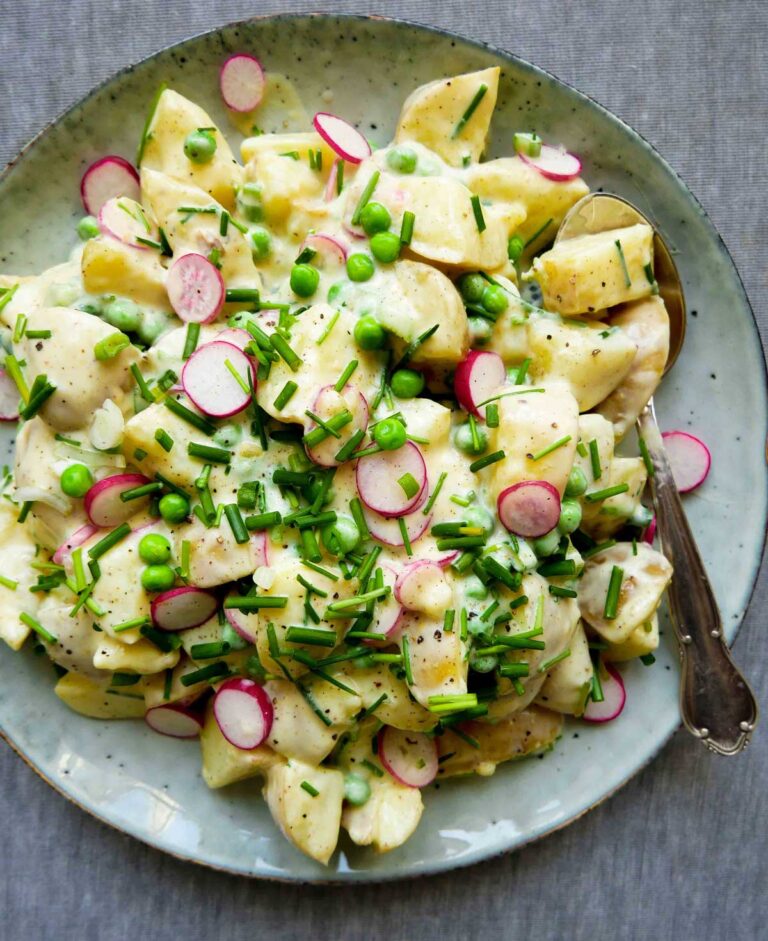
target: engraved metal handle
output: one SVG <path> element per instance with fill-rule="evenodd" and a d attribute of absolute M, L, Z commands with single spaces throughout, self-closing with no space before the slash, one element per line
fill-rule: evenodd
<path fill-rule="evenodd" d="M 680 699 L 681 714 L 685 726 L 711 750 L 722 755 L 736 755 L 747 745 L 758 721 L 758 707 L 752 690 L 732 660 L 723 636 L 720 614 L 692 533 L 686 518 L 666 454 L 651 400 L 639 418 L 638 423 L 655 469 L 651 482 L 658 532 L 664 553 L 674 567 L 674 576 L 668 590 L 671 618 L 679 643 L 682 669 Z"/>

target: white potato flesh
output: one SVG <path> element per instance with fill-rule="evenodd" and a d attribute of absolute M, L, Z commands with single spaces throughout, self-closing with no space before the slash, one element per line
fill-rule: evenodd
<path fill-rule="evenodd" d="M 74 711 L 84 716 L 100 719 L 124 719 L 143 718 L 145 709 L 140 687 L 131 687 L 131 695 L 122 695 L 120 691 L 108 691 L 108 680 L 100 684 L 81 674 L 70 672 L 59 679 L 54 689 L 57 696 Z M 134 690 L 139 690 L 135 694 L 139 698 L 134 698 Z"/>
<path fill-rule="evenodd" d="M 209 690 L 211 686 L 205 680 L 188 686 L 182 685 L 181 678 L 187 674 L 198 670 L 198 665 L 183 656 L 172 670 L 170 684 L 166 687 L 166 671 L 145 678 L 143 686 L 146 710 L 162 705 L 184 701 L 193 701 Z"/>
<path fill-rule="evenodd" d="M 408 639 L 410 660 L 413 682 L 410 687 L 412 695 L 422 705 L 426 707 L 431 696 L 467 693 L 467 663 L 465 659 L 465 648 L 457 631 L 447 633 L 443 629 L 443 619 L 424 616 L 410 615 L 405 618 L 401 634 L 401 650 L 404 637 Z"/>
<path fill-rule="evenodd" d="M 549 671 L 535 701 L 539 706 L 558 712 L 577 716 L 583 714 L 591 686 L 593 668 L 586 635 L 583 626 L 579 624 L 571 637 L 569 644 L 570 656 L 557 664 Z"/>
<path fill-rule="evenodd" d="M 574 467 L 579 467 L 584 473 L 588 483 L 586 493 L 602 489 L 609 486 L 611 465 L 614 454 L 614 433 L 612 424 L 597 413 L 580 414 L 578 421 L 578 428 L 579 440 L 587 451 L 586 455 L 581 455 L 577 449 L 574 458 Z M 594 441 L 597 452 L 599 469 L 599 476 L 595 476 L 591 458 L 590 445 Z M 591 505 L 582 499 L 583 509 Z"/>
<path fill-rule="evenodd" d="M 82 280 L 86 291 L 94 295 L 115 295 L 127 297 L 141 305 L 166 310 L 170 307 L 165 287 L 166 272 L 159 259 L 157 252 L 133 247 L 107 236 L 89 240 L 84 247 L 82 257 Z"/>
<path fill-rule="evenodd" d="M 64 517 L 69 517 L 73 510 L 73 501 L 61 491 L 59 475 L 56 471 L 56 442 L 53 431 L 39 415 L 22 424 L 16 440 L 14 478 L 16 489 L 24 500 L 31 499 L 34 495 L 34 502 L 50 508 Z"/>
<path fill-rule="evenodd" d="M 187 448 L 190 441 L 199 441 L 205 436 L 185 420 L 173 413 L 161 403 L 154 403 L 131 417 L 124 426 L 123 450 L 129 460 L 135 460 L 133 454 L 138 448 L 147 453 L 137 464 L 142 473 L 149 477 L 160 473 L 176 484 L 186 488 L 202 471 L 201 461 L 188 455 Z M 165 430 L 174 441 L 173 451 L 167 453 L 154 436 L 159 429 Z M 179 400 L 188 409 L 195 411 L 194 406 L 184 397 Z"/>
<path fill-rule="evenodd" d="M 612 644 L 620 644 L 627 640 L 634 630 L 651 619 L 672 576 L 672 566 L 664 556 L 643 542 L 636 544 L 636 555 L 631 543 L 620 543 L 594 556 L 587 561 L 583 575 L 578 586 L 579 595 L 578 602 L 583 618 L 603 639 Z M 604 611 L 610 577 L 614 566 L 620 567 L 623 571 L 617 614 L 614 619 L 606 619 Z"/>
<path fill-rule="evenodd" d="M 395 135 L 396 143 L 415 141 L 427 147 L 452 166 L 461 167 L 467 158 L 474 162 L 479 160 L 484 150 L 489 127 L 496 101 L 500 71 L 498 67 L 491 68 L 435 81 L 418 88 L 409 95 L 402 107 Z M 483 85 L 486 90 L 482 95 L 473 113 L 457 133 L 457 127 Z"/>
<path fill-rule="evenodd" d="M 602 654 L 605 660 L 613 662 L 620 662 L 640 657 L 653 652 L 658 648 L 660 639 L 659 630 L 658 614 L 654 613 L 651 618 L 633 630 L 624 642 L 616 644 L 610 644 L 608 649 Z"/>
<path fill-rule="evenodd" d="M 406 731 L 422 731 L 434 728 L 437 718 L 423 706 L 413 700 L 404 681 L 397 678 L 389 669 L 387 664 L 377 664 L 365 668 L 349 667 L 342 680 L 356 690 L 361 698 L 362 708 L 369 708 L 386 693 L 386 699 L 376 708 L 376 717 L 385 724 Z"/>
<path fill-rule="evenodd" d="M 38 275 L 32 276 L 0 275 L 0 288 L 16 288 L 11 298 L 5 295 L 5 303 L 0 314 L 0 323 L 13 329 L 17 321 L 18 315 L 22 313 L 28 316 L 30 311 L 63 303 L 55 299 L 64 287 L 64 294 L 69 294 L 73 300 L 82 294 L 79 255 L 76 250 L 73 259 L 45 270 Z"/>
<path fill-rule="evenodd" d="M 344 795 L 343 774 L 336 770 L 317 767 L 294 760 L 274 765 L 267 770 L 264 795 L 273 818 L 285 836 L 302 852 L 321 863 L 327 864 L 336 846 L 338 839 Z M 315 796 L 301 786 L 305 781 L 318 792 Z"/>
<path fill-rule="evenodd" d="M 225 518 L 219 526 L 206 527 L 197 517 L 193 517 L 192 521 L 177 529 L 175 535 L 179 545 L 186 539 L 190 544 L 190 558 L 189 575 L 190 583 L 200 588 L 209 588 L 252 575 L 261 556 L 259 549 L 260 536 L 254 536 L 245 543 L 237 543 L 231 528 Z"/>
<path fill-rule="evenodd" d="M 56 644 L 47 645 L 47 651 L 52 660 L 65 669 L 84 675 L 97 682 L 104 682 L 104 674 L 93 664 L 93 657 L 100 640 L 104 635 L 94 630 L 94 620 L 83 605 L 74 617 L 69 616 L 77 600 L 73 594 L 64 588 L 59 588 L 43 596 L 36 617 L 45 628 L 58 639 Z"/>
<path fill-rule="evenodd" d="M 0 505 L 0 571 L 4 577 L 17 583 L 16 590 L 0 585 L 0 638 L 14 650 L 20 650 L 31 630 L 19 620 L 23 612 L 34 617 L 38 610 L 40 595 L 28 590 L 37 580 L 37 572 L 30 567 L 36 556 L 36 547 L 28 528 L 17 522 L 18 508 L 4 501 Z"/>
<path fill-rule="evenodd" d="M 307 158 L 298 161 L 287 155 L 293 152 L 291 147 L 280 151 L 264 148 L 256 150 L 245 168 L 245 181 L 259 184 L 261 203 L 265 223 L 272 229 L 290 236 L 296 240 L 301 239 L 311 225 L 324 190 L 325 182 L 322 175 L 310 168 Z M 326 152 L 323 157 L 324 167 L 330 168 L 334 157 Z"/>
<path fill-rule="evenodd" d="M 95 648 L 93 662 L 95 668 L 103 671 L 151 674 L 173 668 L 179 661 L 179 651 L 162 652 L 150 640 L 142 639 L 133 644 L 125 644 L 102 632 Z"/>
<path fill-rule="evenodd" d="M 617 533 L 640 505 L 647 480 L 647 471 L 642 458 L 613 458 L 608 475 L 603 474 L 600 481 L 601 487 L 615 486 L 627 484 L 628 490 L 602 501 L 594 502 L 582 500 L 583 514 L 581 529 L 598 542 L 602 541 Z"/>
<path fill-rule="evenodd" d="M 267 746 L 262 745 L 250 750 L 240 749 L 228 742 L 222 733 L 214 716 L 212 702 L 207 709 L 204 725 L 200 733 L 200 741 L 202 756 L 202 778 L 210 789 L 223 787 L 256 776 L 264 776 L 269 768 L 282 760 Z"/>
<path fill-rule="evenodd" d="M 581 236 L 559 242 L 552 248 L 535 259 L 531 270 L 525 276 L 537 279 L 543 291 L 543 307 L 565 315 L 592 313 L 599 310 L 650 295 L 652 286 L 645 271 L 653 259 L 653 229 L 644 223 L 629 227 Z"/>
<path fill-rule="evenodd" d="M 145 533 L 133 532 L 112 548 L 99 559 L 101 574 L 90 597 L 106 612 L 99 618 L 99 625 L 105 633 L 125 644 L 134 644 L 142 638 L 137 627 L 114 633 L 114 627 L 130 620 L 150 617 L 150 597 L 141 584 L 141 576 L 144 566 L 138 552 L 139 542 Z M 83 545 L 83 557 L 87 559 L 89 548 L 105 536 L 103 531 L 97 533 Z"/>
<path fill-rule="evenodd" d="M 241 145 L 241 156 L 245 164 L 250 163 L 254 158 L 266 153 L 277 155 L 287 153 L 298 153 L 300 162 L 308 163 L 310 151 L 322 151 L 322 162 L 324 171 L 330 168 L 337 155 L 316 131 L 279 134 L 281 133 L 268 133 L 246 138 Z"/>
<path fill-rule="evenodd" d="M 613 423 L 617 440 L 621 440 L 635 422 L 660 383 L 669 353 L 669 317 L 662 299 L 657 295 L 623 305 L 610 316 L 610 325 L 618 327 L 634 342 L 637 348 L 628 373 L 611 394 L 600 403 L 598 410 L 604 417 Z"/>

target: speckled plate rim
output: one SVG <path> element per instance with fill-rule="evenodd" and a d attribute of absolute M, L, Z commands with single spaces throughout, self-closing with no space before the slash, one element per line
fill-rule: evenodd
<path fill-rule="evenodd" d="M 172 50 L 224 30 L 262 21 L 285 22 L 329 17 L 354 23 L 384 22 L 442 36 L 480 50 L 487 51 L 528 71 L 535 76 L 543 76 L 568 89 L 581 103 L 616 124 L 655 159 L 677 183 L 696 209 L 735 276 L 742 304 L 750 314 L 752 335 L 757 345 L 763 348 L 754 312 L 736 264 L 720 233 L 695 194 L 659 151 L 637 131 L 598 101 L 552 73 L 506 50 L 484 41 L 472 39 L 442 28 L 402 18 L 379 15 L 320 12 L 298 12 L 283 14 L 266 14 L 229 22 L 162 47 L 151 54 L 112 73 L 46 124 L 6 165 L 0 173 L 0 186 L 18 162 L 47 132 L 118 78 Z M 661 734 L 661 738 L 639 758 L 624 777 L 596 800 L 583 806 L 565 820 L 533 829 L 527 839 L 511 840 L 507 846 L 498 850 L 478 849 L 457 860 L 450 858 L 434 861 L 419 872 L 403 875 L 396 872 L 386 873 L 347 872 L 345 878 L 326 878 L 284 877 L 232 868 L 192 855 L 177 852 L 126 823 L 117 823 L 88 806 L 59 782 L 51 779 L 1 727 L 0 736 L 23 761 L 48 785 L 84 812 L 103 823 L 183 862 L 191 862 L 218 871 L 238 876 L 292 884 L 355 885 L 362 882 L 379 883 L 424 877 L 470 866 L 520 849 L 573 823 L 614 795 L 659 754 L 682 724 L 679 720 Z M 740 616 L 731 629 L 733 643 L 751 606 L 768 544 L 768 506 L 762 522 L 763 542 L 755 557 L 746 603 Z M 764 398 L 768 401 L 768 364 L 763 353 L 761 374 Z M 764 467 L 763 488 L 768 494 L 768 467 Z M 768 465 L 768 440 L 765 459 Z"/>

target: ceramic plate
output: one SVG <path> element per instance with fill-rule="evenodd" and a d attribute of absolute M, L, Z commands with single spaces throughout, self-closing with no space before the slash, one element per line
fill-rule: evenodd
<path fill-rule="evenodd" d="M 402 100 L 414 87 L 443 75 L 500 65 L 502 78 L 489 155 L 509 154 L 513 131 L 534 126 L 540 135 L 581 155 L 590 187 L 610 189 L 629 198 L 656 223 L 675 253 L 687 296 L 689 319 L 686 347 L 657 397 L 657 409 L 665 428 L 690 429 L 705 439 L 714 453 L 713 471 L 704 487 L 685 502 L 713 581 L 729 639 L 734 636 L 746 608 L 760 561 L 766 510 L 766 473 L 762 446 L 766 421 L 766 387 L 761 345 L 744 290 L 722 241 L 690 192 L 653 149 L 626 125 L 577 91 L 515 57 L 439 31 L 400 22 L 353 17 L 299 16 L 268 18 L 232 25 L 173 46 L 107 81 L 43 132 L 0 178 L 0 271 L 30 274 L 64 259 L 75 241 L 74 225 L 82 213 L 77 187 L 85 166 L 103 153 L 121 153 L 132 160 L 151 96 L 162 80 L 201 104 L 225 130 L 230 127 L 218 94 L 218 67 L 229 52 L 241 50 L 258 54 L 268 70 L 286 74 L 298 89 L 308 114 L 330 109 L 353 121 L 376 143 L 390 139 Z M 54 697 L 51 665 L 43 658 L 0 650 L 0 724 L 9 742 L 53 786 L 98 818 L 171 854 L 242 874 L 291 880 L 378 880 L 434 872 L 471 863 L 516 847 L 568 823 L 617 789 L 655 754 L 678 725 L 677 660 L 670 631 L 666 629 L 656 666 L 629 665 L 625 671 L 630 700 L 619 721 L 599 727 L 570 723 L 555 750 L 544 757 L 500 767 L 492 778 L 455 780 L 427 790 L 425 814 L 415 836 L 403 847 L 382 857 L 342 842 L 328 870 L 302 856 L 276 831 L 255 781 L 212 793 L 201 780 L 198 746 L 157 736 L 139 722 L 99 722 L 74 715 Z M 11 455 L 12 432 L 3 430 L 3 449 Z"/>

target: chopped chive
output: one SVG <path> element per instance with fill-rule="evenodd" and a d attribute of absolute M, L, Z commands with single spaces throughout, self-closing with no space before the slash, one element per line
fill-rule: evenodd
<path fill-rule="evenodd" d="M 413 498 L 419 491 L 420 487 L 413 475 L 406 471 L 397 481 L 401 487 L 407 499 Z"/>
<path fill-rule="evenodd" d="M 323 419 L 316 414 L 308 410 L 306 410 L 304 414 L 317 424 L 319 428 L 326 432 L 325 437 L 332 436 L 337 439 L 341 438 L 340 434 L 333 425 Z M 333 419 L 338 416 L 332 416 Z"/>
<path fill-rule="evenodd" d="M 517 598 L 513 599 L 509 604 L 509 609 L 513 610 L 524 605 L 528 603 L 528 598 L 526 595 L 522 595 Z"/>
<path fill-rule="evenodd" d="M 437 713 L 447 713 L 460 711 L 477 706 L 478 702 L 476 693 L 467 693 L 465 694 L 435 695 L 428 697 L 428 708 L 430 712 Z"/>
<path fill-rule="evenodd" d="M 481 84 L 472 99 L 470 103 L 457 123 L 450 137 L 454 139 L 461 133 L 472 116 L 487 92 L 487 85 Z"/>
<path fill-rule="evenodd" d="M 333 648 L 337 642 L 336 632 L 331 630 L 294 626 L 290 626 L 287 631 L 285 637 L 288 642 L 293 643 Z"/>
<path fill-rule="evenodd" d="M 89 558 L 94 560 L 99 558 L 116 545 L 123 539 L 131 533 L 131 528 L 126 521 L 117 527 L 90 548 L 88 552 Z"/>
<path fill-rule="evenodd" d="M 522 574 L 519 572 L 512 572 L 492 556 L 483 559 L 483 565 L 486 571 L 495 579 L 500 582 L 513 591 L 518 591 L 522 582 Z"/>
<path fill-rule="evenodd" d="M 78 547 L 71 552 L 71 558 L 73 565 L 75 579 L 76 591 L 79 593 L 85 589 L 87 584 L 84 565 L 82 557 L 82 547 Z"/>
<path fill-rule="evenodd" d="M 329 321 L 319 338 L 316 341 L 316 345 L 321 345 L 329 336 L 338 320 L 341 312 L 337 310 Z"/>
<path fill-rule="evenodd" d="M 359 225 L 361 214 L 365 206 L 369 201 L 376 187 L 380 177 L 380 171 L 376 170 L 371 176 L 362 192 L 351 218 L 352 225 Z"/>
<path fill-rule="evenodd" d="M 371 573 L 382 550 L 382 546 L 375 546 L 368 554 L 360 566 L 358 573 L 358 577 L 361 587 L 365 585 Z"/>
<path fill-rule="evenodd" d="M 272 333 L 269 337 L 272 347 L 289 367 L 292 371 L 296 372 L 300 367 L 302 363 L 301 359 L 290 346 L 286 340 L 278 333 Z"/>
<path fill-rule="evenodd" d="M 370 534 L 363 511 L 361 503 L 358 497 L 355 497 L 350 500 L 350 510 L 357 527 L 363 538 L 367 538 Z"/>
<path fill-rule="evenodd" d="M 191 686 L 197 683 L 217 679 L 228 675 L 230 671 L 228 666 L 224 661 L 219 661 L 183 675 L 179 678 L 183 686 Z"/>
<path fill-rule="evenodd" d="M 313 798 L 318 796 L 320 792 L 308 781 L 305 780 L 301 782 L 300 787 L 305 791 L 310 794 Z"/>
<path fill-rule="evenodd" d="M 19 410 L 19 414 L 23 419 L 28 420 L 35 416 L 43 405 L 56 390 L 56 386 L 50 383 L 45 375 L 38 375 L 34 381 L 29 394 L 29 399 L 26 405 Z"/>
<path fill-rule="evenodd" d="M 409 638 L 406 636 L 402 636 L 402 646 L 403 666 L 405 673 L 405 678 L 408 685 L 412 686 L 414 681 L 412 672 L 410 656 L 410 649 Z"/>
<path fill-rule="evenodd" d="M 50 644 L 58 643 L 57 638 L 51 633 L 37 620 L 25 612 L 23 612 L 18 616 L 21 622 L 33 631 L 45 641 Z"/>
<path fill-rule="evenodd" d="M 229 595 L 224 602 L 224 607 L 230 609 L 235 609 L 245 612 L 252 612 L 267 608 L 282 608 L 286 607 L 288 600 L 287 596 L 232 595 Z"/>
<path fill-rule="evenodd" d="M 227 504 L 224 508 L 224 512 L 237 544 L 244 544 L 248 542 L 250 538 L 248 530 L 243 520 L 240 510 L 236 504 Z"/>
<path fill-rule="evenodd" d="M 596 439 L 592 439 L 589 443 L 589 454 L 592 472 L 594 480 L 601 479 L 602 471 L 598 446 L 598 443 Z"/>
<path fill-rule="evenodd" d="M 532 361 L 530 357 L 525 359 L 518 368 L 516 372 L 514 385 L 522 385 L 525 381 L 528 369 Z"/>
<path fill-rule="evenodd" d="M 17 316 L 13 331 L 12 340 L 13 343 L 20 343 L 24 336 L 27 322 L 27 318 L 25 314 L 21 313 L 17 315 Z"/>
<path fill-rule="evenodd" d="M 137 236 L 136 240 L 139 244 L 162 251 L 163 247 L 161 242 L 150 239 L 145 237 Z"/>
<path fill-rule="evenodd" d="M 211 642 L 201 643 L 192 645 L 190 649 L 190 655 L 192 659 L 214 659 L 218 657 L 224 656 L 230 652 L 231 646 L 227 641 L 215 641 Z"/>
<path fill-rule="evenodd" d="M 611 539 L 602 543 L 595 545 L 581 553 L 583 559 L 588 559 L 616 545 L 616 539 Z"/>
<path fill-rule="evenodd" d="M 301 560 L 303 565 L 312 570 L 327 577 L 334 582 L 338 581 L 339 577 L 337 574 L 310 561 L 304 559 Z"/>
<path fill-rule="evenodd" d="M 412 557 L 413 553 L 412 547 L 406 524 L 403 518 L 399 516 L 398 521 L 398 525 L 405 550 L 408 557 Z"/>
<path fill-rule="evenodd" d="M 486 423 L 489 428 L 497 428 L 499 425 L 499 416 L 498 405 L 495 403 L 490 403 L 486 409 Z"/>
<path fill-rule="evenodd" d="M 313 413 L 305 412 L 318 426 L 304 435 L 303 440 L 305 445 L 310 448 L 315 447 L 331 435 L 336 438 L 340 438 L 339 430 L 348 424 L 353 421 L 353 414 L 347 409 L 336 414 L 326 421 L 323 420 Z"/>
<path fill-rule="evenodd" d="M 148 621 L 139 627 L 140 634 L 148 640 L 164 653 L 170 653 L 180 648 L 181 644 L 181 639 L 177 634 L 156 629 L 151 626 Z"/>
<path fill-rule="evenodd" d="M 499 668 L 499 675 L 506 678 L 514 678 L 527 677 L 529 674 L 529 664 L 526 662 L 516 662 L 512 663 L 502 664 Z"/>
<path fill-rule="evenodd" d="M 130 371 L 133 375 L 141 396 L 144 400 L 150 403 L 155 402 L 154 397 L 148 385 L 137 364 L 133 363 L 130 367 Z"/>
<path fill-rule="evenodd" d="M 341 393 L 348 381 L 359 365 L 358 360 L 352 359 L 347 365 L 334 386 L 336 392 Z"/>
<path fill-rule="evenodd" d="M 484 468 L 502 460 L 507 456 L 503 450 L 500 450 L 480 458 L 471 463 L 469 468 L 471 472 L 476 473 Z"/>
<path fill-rule="evenodd" d="M 374 601 L 390 594 L 391 590 L 388 586 L 382 586 L 348 598 L 334 602 L 328 605 L 327 611 L 332 612 L 336 612 L 353 608 L 359 605 L 364 604 L 370 601 Z"/>
<path fill-rule="evenodd" d="M 138 684 L 142 678 L 141 674 L 121 672 L 117 672 L 113 673 L 110 685 L 112 687 L 119 687 L 132 686 Z"/>
<path fill-rule="evenodd" d="M 526 455 L 530 460 L 535 462 L 552 453 L 567 444 L 571 439 L 572 435 L 565 435 L 549 445 L 532 454 Z"/>
<path fill-rule="evenodd" d="M 312 479 L 310 473 L 293 471 L 283 467 L 278 467 L 273 471 L 272 478 L 273 483 L 284 486 L 304 487 L 310 483 Z"/>
<path fill-rule="evenodd" d="M 310 516 L 301 516 L 292 521 L 299 529 L 311 527 L 322 526 L 327 524 L 336 522 L 338 517 L 336 511 L 326 511 L 326 512 Z M 284 521 L 288 521 L 286 516 Z"/>
<path fill-rule="evenodd" d="M 612 620 L 616 618 L 618 610 L 621 589 L 624 573 L 623 568 L 613 565 L 611 573 L 603 613 L 604 618 L 608 620 Z"/>
<path fill-rule="evenodd" d="M 181 555 L 180 576 L 185 580 L 189 578 L 190 567 L 191 541 L 184 539 L 181 544 Z"/>
<path fill-rule="evenodd" d="M 302 549 L 302 555 L 304 559 L 314 562 L 319 562 L 322 558 L 322 554 L 315 533 L 312 529 L 300 529 L 300 538 Z"/>
<path fill-rule="evenodd" d="M 484 218 L 479 195 L 473 195 L 471 198 L 471 203 L 475 221 L 479 233 L 482 233 L 487 227 Z"/>
<path fill-rule="evenodd" d="M 557 597 L 575 598 L 579 596 L 576 590 L 554 585 L 550 585 L 548 590 L 551 595 Z"/>
<path fill-rule="evenodd" d="M 516 396 L 537 393 L 545 393 L 545 388 L 533 388 L 527 387 L 518 390 L 497 394 L 482 402 L 478 403 L 477 408 L 483 406 L 495 401 L 512 396 Z"/>
<path fill-rule="evenodd" d="M 631 285 L 631 279 L 627 265 L 623 249 L 621 244 L 621 240 L 617 239 L 615 243 L 625 281 L 625 287 L 629 288 Z"/>
<path fill-rule="evenodd" d="M 551 577 L 574 576 L 576 573 L 576 562 L 572 559 L 564 559 L 544 563 L 537 568 L 538 573 L 544 577 Z"/>
<path fill-rule="evenodd" d="M 163 428 L 158 428 L 155 432 L 154 438 L 166 452 L 170 452 L 174 445 L 174 440 Z M 122 493 L 120 498 L 123 498 Z"/>
<path fill-rule="evenodd" d="M 352 455 L 362 442 L 365 436 L 365 431 L 362 429 L 358 429 L 342 448 L 335 454 L 335 460 L 341 463 L 348 461 Z"/>
<path fill-rule="evenodd" d="M 588 455 L 588 451 L 583 441 L 579 440 L 577 444 L 576 449 L 578 453 L 582 458 L 586 458 Z"/>
<path fill-rule="evenodd" d="M 26 330 L 25 335 L 28 339 L 50 339 L 52 336 L 52 330 Z"/>
<path fill-rule="evenodd" d="M 425 516 L 430 512 L 447 478 L 448 474 L 444 471 L 439 476 L 438 481 L 427 502 L 422 512 Z"/>
<path fill-rule="evenodd" d="M 480 616 L 480 621 L 487 621 L 493 613 L 499 606 L 499 600 L 494 600 L 482 613 Z"/>
<path fill-rule="evenodd" d="M 19 282 L 11 287 L 1 289 L 2 293 L 0 293 L 0 312 L 4 309 L 12 299 L 19 287 Z"/>
<path fill-rule="evenodd" d="M 449 633 L 453 631 L 454 624 L 455 620 L 455 609 L 450 609 L 445 612 L 443 626 L 443 632 Z"/>
<path fill-rule="evenodd" d="M 277 511 L 271 511 L 260 514 L 247 516 L 244 521 L 247 529 L 253 531 L 259 531 L 267 529 L 277 525 L 281 522 L 281 514 Z"/>
<path fill-rule="evenodd" d="M 461 549 L 463 550 L 482 547 L 486 544 L 486 540 L 485 536 L 460 536 L 456 537 L 450 537 L 442 538 L 437 540 L 437 547 L 439 551 L 448 551 L 456 549 Z"/>
<path fill-rule="evenodd" d="M 336 185 L 336 189 L 337 195 L 340 195 L 343 189 L 344 181 L 344 161 L 338 158 L 335 162 L 337 168 Z"/>
<path fill-rule="evenodd" d="M 198 458 L 207 462 L 223 464 L 229 464 L 232 458 L 232 454 L 231 450 L 206 445 L 193 442 L 189 442 L 187 446 L 187 452 L 189 456 Z"/>
<path fill-rule="evenodd" d="M 252 386 L 241 375 L 236 368 L 228 358 L 225 358 L 225 366 L 237 383 L 240 388 L 247 396 L 251 397 L 253 393 Z M 249 370 L 248 378 L 251 379 L 251 374 Z"/>
<path fill-rule="evenodd" d="M 374 714 L 377 709 L 388 699 L 388 694 L 384 692 L 367 708 L 358 716 L 358 722 L 360 722 Z"/>
<path fill-rule="evenodd" d="M 4 576 L 0 575 L 0 585 L 14 591 L 18 589 L 18 582 Z"/>
<path fill-rule="evenodd" d="M 24 523 L 33 505 L 33 501 L 25 501 L 22 505 L 22 508 L 16 520 L 20 523 Z"/>
<path fill-rule="evenodd" d="M 629 483 L 623 483 L 600 490 L 585 494 L 585 499 L 591 503 L 601 501 L 628 491 L 629 487 Z"/>
<path fill-rule="evenodd" d="M 392 370 L 393 373 L 407 364 L 418 349 L 422 345 L 436 333 L 439 328 L 439 324 L 435 324 L 421 334 L 414 340 L 409 343 L 400 359 Z"/>
<path fill-rule="evenodd" d="M 302 586 L 306 588 L 309 593 L 317 595 L 324 598 L 328 596 L 328 592 L 322 590 L 307 580 L 300 574 L 297 576 L 297 580 Z"/>
<path fill-rule="evenodd" d="M 411 211 L 405 211 L 403 215 L 401 226 L 400 239 L 401 244 L 406 245 L 410 245 L 413 237 L 415 218 L 415 214 Z"/>
<path fill-rule="evenodd" d="M 7 372 L 13 380 L 19 392 L 20 396 L 25 403 L 29 401 L 29 389 L 23 375 L 19 361 L 14 355 L 8 354 L 5 358 L 5 367 Z"/>
<path fill-rule="evenodd" d="M 571 652 L 569 648 L 567 648 L 557 655 L 542 662 L 539 666 L 537 670 L 538 673 L 545 673 L 557 664 L 571 656 Z"/>
<path fill-rule="evenodd" d="M 314 500 L 309 509 L 312 514 L 317 514 L 320 510 L 325 501 L 328 494 L 335 475 L 335 469 L 329 469 L 323 478 L 322 483 Z"/>
<path fill-rule="evenodd" d="M 468 636 L 468 613 L 465 607 L 460 610 L 460 638 L 462 642 L 466 641 Z"/>
<path fill-rule="evenodd" d="M 123 350 L 130 346 L 130 338 L 124 333 L 117 331 L 97 342 L 94 346 L 93 351 L 95 359 L 99 361 L 106 361 L 114 358 Z"/>
<path fill-rule="evenodd" d="M 526 248 L 537 240 L 554 220 L 550 218 L 544 222 L 524 243 L 523 248 Z"/>
<path fill-rule="evenodd" d="M 639 449 L 645 465 L 648 477 L 653 478 L 655 473 L 655 469 L 649 453 L 647 445 L 644 438 L 642 436 L 638 436 L 638 441 Z"/>
<path fill-rule="evenodd" d="M 166 408 L 178 417 L 182 419 L 208 436 L 212 436 L 216 430 L 216 426 L 207 419 L 189 409 L 175 399 L 170 397 L 165 399 L 163 403 Z"/>

